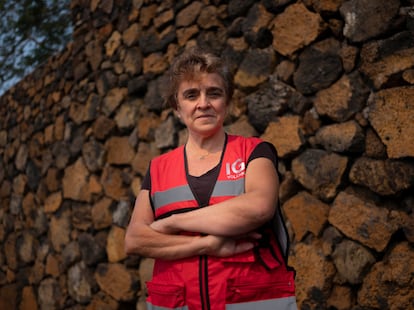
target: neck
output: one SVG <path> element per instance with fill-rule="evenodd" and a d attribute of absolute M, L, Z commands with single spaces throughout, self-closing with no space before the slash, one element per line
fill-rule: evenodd
<path fill-rule="evenodd" d="M 225 134 L 224 130 L 214 135 L 206 138 L 204 137 L 196 137 L 189 135 L 186 145 L 187 154 L 198 159 L 202 160 L 212 155 L 218 154 L 222 151 L 225 140 Z"/>

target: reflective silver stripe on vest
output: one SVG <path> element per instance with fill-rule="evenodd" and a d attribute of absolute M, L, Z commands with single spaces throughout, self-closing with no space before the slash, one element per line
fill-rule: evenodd
<path fill-rule="evenodd" d="M 286 257 L 288 256 L 288 234 L 286 230 L 286 227 L 283 220 L 280 207 L 279 207 L 275 215 L 274 219 L 273 226 L 275 229 L 275 233 L 278 240 L 280 244 L 283 256 Z"/>
<path fill-rule="evenodd" d="M 187 306 L 172 308 L 167 308 L 165 307 L 152 305 L 152 304 L 148 302 L 146 303 L 147 309 L 148 310 L 188 310 L 188 308 Z"/>
<path fill-rule="evenodd" d="M 184 185 L 176 187 L 163 191 L 155 192 L 152 196 L 155 208 L 156 209 L 160 208 L 166 205 L 178 202 L 191 200 L 195 200 L 193 193 L 188 185 Z M 240 179 L 235 181 L 218 181 L 215 186 L 212 195 L 212 197 L 232 196 L 236 196 L 244 192 L 244 179 Z"/>
<path fill-rule="evenodd" d="M 240 303 L 232 304 L 227 304 L 225 310 L 250 310 L 254 309 L 269 310 L 297 310 L 296 299 L 293 295 L 290 297 L 281 298 L 273 299 L 256 301 Z"/>
<path fill-rule="evenodd" d="M 188 185 L 184 185 L 182 186 L 176 187 L 165 191 L 155 192 L 153 196 L 153 201 L 156 209 L 172 203 L 189 200 L 193 200 L 195 199 L 193 194 L 189 186 Z"/>
<path fill-rule="evenodd" d="M 215 186 L 211 197 L 233 196 L 241 195 L 244 191 L 244 178 L 238 180 L 224 181 L 218 181 Z"/>
<path fill-rule="evenodd" d="M 297 310 L 296 298 L 293 296 L 289 297 L 273 299 L 257 301 L 248 302 L 232 304 L 227 304 L 225 310 L 250 310 L 254 309 L 269 310 Z M 186 306 L 173 308 L 167 308 L 165 307 L 152 305 L 151 303 L 147 302 L 147 310 L 186 310 L 190 309 Z"/>

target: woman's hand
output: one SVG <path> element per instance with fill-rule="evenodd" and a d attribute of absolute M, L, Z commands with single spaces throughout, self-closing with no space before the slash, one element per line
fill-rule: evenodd
<path fill-rule="evenodd" d="M 166 234 L 178 234 L 179 232 L 179 230 L 174 227 L 173 224 L 173 219 L 172 219 L 174 215 L 170 215 L 172 216 L 163 219 L 157 220 L 150 224 L 150 228 L 158 232 Z"/>
<path fill-rule="evenodd" d="M 256 240 L 260 239 L 261 235 L 255 232 L 252 232 L 242 237 L 236 238 L 219 236 L 209 235 L 204 237 L 208 239 L 209 248 L 206 254 L 213 256 L 222 257 L 226 257 L 245 252 L 251 249 L 255 246 Z"/>

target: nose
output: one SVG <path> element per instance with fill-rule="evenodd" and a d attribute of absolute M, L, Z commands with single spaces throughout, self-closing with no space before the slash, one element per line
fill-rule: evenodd
<path fill-rule="evenodd" d="M 202 109 L 204 109 L 210 107 L 210 102 L 208 97 L 205 92 L 201 92 L 198 103 L 197 108 Z"/>

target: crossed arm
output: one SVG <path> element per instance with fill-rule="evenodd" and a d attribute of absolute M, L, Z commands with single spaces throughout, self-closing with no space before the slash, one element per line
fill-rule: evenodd
<path fill-rule="evenodd" d="M 245 193 L 239 196 L 214 205 L 181 214 L 177 214 L 161 220 L 154 221 L 153 214 L 150 204 L 148 190 L 142 190 L 137 197 L 133 213 L 125 236 L 125 249 L 128 254 L 137 254 L 149 257 L 167 259 L 176 259 L 198 255 L 230 256 L 251 249 L 254 245 L 254 240 L 260 237 L 254 230 L 272 218 L 274 214 L 279 185 L 276 171 L 272 162 L 265 158 L 256 158 L 247 165 L 246 174 Z M 178 234 L 182 231 L 200 233 L 195 236 Z"/>

